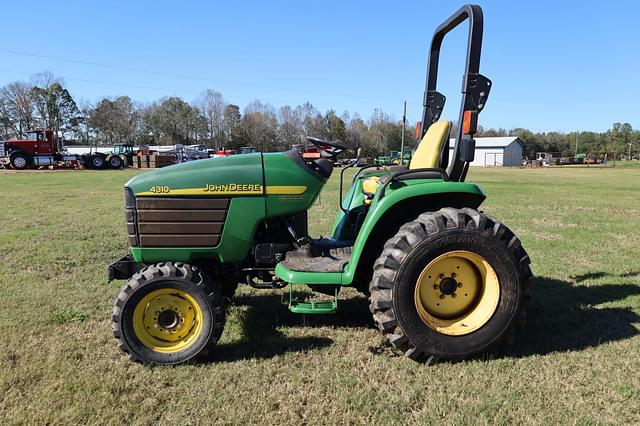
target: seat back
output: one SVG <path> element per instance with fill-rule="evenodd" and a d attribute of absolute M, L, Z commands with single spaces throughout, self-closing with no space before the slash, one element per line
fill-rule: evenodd
<path fill-rule="evenodd" d="M 443 147 L 449 136 L 451 124 L 448 120 L 440 120 L 430 126 L 426 133 L 419 144 L 410 162 L 409 169 L 432 168 L 436 168 L 440 167 L 440 160 Z"/>

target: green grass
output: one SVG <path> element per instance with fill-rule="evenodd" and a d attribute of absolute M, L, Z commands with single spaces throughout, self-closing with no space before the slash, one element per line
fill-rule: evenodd
<path fill-rule="evenodd" d="M 53 323 L 58 325 L 63 324 L 69 322 L 80 321 L 84 321 L 88 316 L 72 307 L 66 309 L 59 311 L 52 312 L 50 319 Z"/>
<path fill-rule="evenodd" d="M 511 227 L 521 238 L 532 259 L 537 302 L 511 351 L 498 356 L 451 364 L 418 365 L 392 351 L 372 324 L 366 300 L 353 291 L 344 291 L 338 315 L 309 317 L 291 315 L 281 301 L 282 292 L 242 289 L 229 309 L 228 322 L 217 351 L 210 362 L 172 368 L 146 367 L 129 362 L 118 350 L 111 334 L 111 305 L 121 283 L 105 284 L 105 266 L 126 252 L 121 186 L 135 171 L 110 172 L 0 173 L 0 357 L 0 424 L 214 424 L 369 424 L 568 423 L 573 424 L 636 423 L 640 422 L 640 285 L 640 167 L 586 168 L 550 169 L 472 169 L 468 180 L 480 183 L 488 197 L 483 209 Z M 337 208 L 337 172 L 309 216 L 312 233 L 328 235 Z"/>

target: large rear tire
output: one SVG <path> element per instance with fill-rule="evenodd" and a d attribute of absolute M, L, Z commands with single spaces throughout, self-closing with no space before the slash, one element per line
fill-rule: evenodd
<path fill-rule="evenodd" d="M 134 275 L 121 289 L 114 303 L 112 321 L 114 335 L 118 340 L 120 349 L 129 355 L 132 360 L 148 364 L 180 364 L 207 354 L 217 342 L 222 333 L 225 321 L 224 298 L 218 285 L 210 280 L 197 268 L 188 264 L 166 262 L 146 267 Z"/>
<path fill-rule="evenodd" d="M 415 361 L 453 360 L 469 358 L 492 349 L 506 338 L 518 318 L 524 316 L 524 301 L 528 296 L 528 284 L 531 274 L 529 267 L 530 260 L 517 237 L 504 225 L 473 209 L 445 208 L 435 212 L 424 213 L 415 220 L 402 226 L 394 237 L 388 240 L 381 255 L 375 263 L 373 276 L 370 286 L 370 309 L 377 327 L 387 336 L 391 344 Z"/>

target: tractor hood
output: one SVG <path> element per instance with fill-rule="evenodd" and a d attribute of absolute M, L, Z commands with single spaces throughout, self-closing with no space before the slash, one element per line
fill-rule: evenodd
<path fill-rule="evenodd" d="M 144 173 L 129 180 L 125 185 L 133 191 L 136 196 L 194 196 L 239 195 L 261 195 L 263 183 L 262 163 L 261 154 L 249 154 L 192 161 L 163 168 Z"/>
<path fill-rule="evenodd" d="M 271 217 L 298 213 L 307 209 L 317 197 L 324 183 L 326 178 L 306 165 L 298 153 L 292 152 L 283 153 L 260 153 L 237 155 L 200 160 L 174 165 L 144 173 L 129 180 L 125 185 L 137 197 L 205 198 L 216 197 L 234 198 L 239 197 L 265 197 L 265 215 Z"/>

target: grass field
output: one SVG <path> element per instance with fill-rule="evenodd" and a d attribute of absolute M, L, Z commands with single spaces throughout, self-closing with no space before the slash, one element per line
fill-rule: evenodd
<path fill-rule="evenodd" d="M 117 349 L 111 333 L 111 305 L 120 283 L 105 284 L 105 266 L 126 252 L 121 186 L 135 171 L 0 173 L 0 342 L 0 424 L 362 424 L 566 423 L 571 424 L 640 423 L 640 167 L 611 168 L 515 169 L 472 169 L 468 180 L 479 182 L 488 196 L 484 210 L 505 222 L 520 236 L 531 257 L 535 281 L 536 304 L 511 351 L 495 357 L 451 364 L 419 365 L 393 352 L 371 322 L 366 299 L 352 291 L 345 291 L 338 315 L 314 318 L 291 315 L 281 301 L 281 292 L 241 289 L 230 307 L 227 325 L 216 353 L 210 362 L 172 368 L 146 367 L 129 362 Z M 328 235 L 337 207 L 337 172 L 309 216 L 312 233 Z"/>

